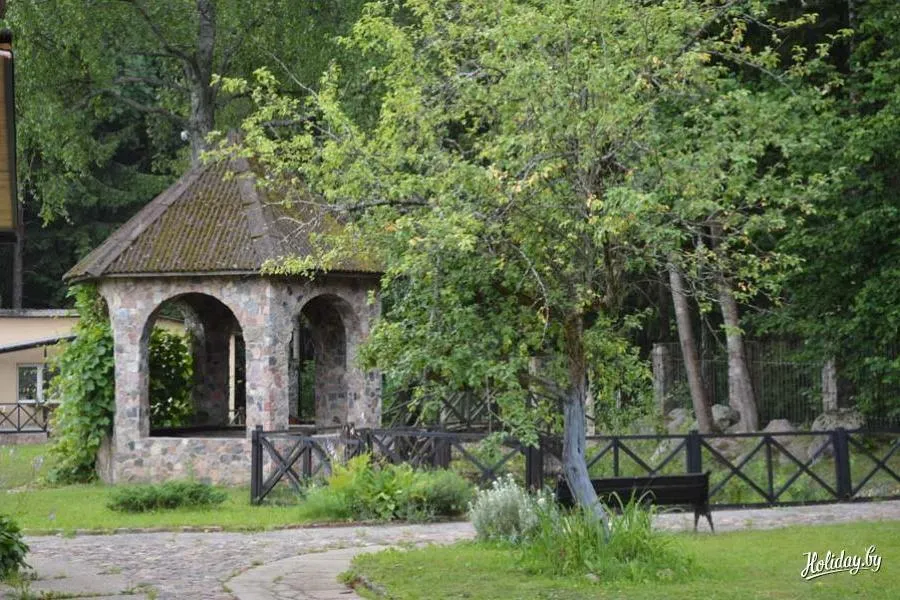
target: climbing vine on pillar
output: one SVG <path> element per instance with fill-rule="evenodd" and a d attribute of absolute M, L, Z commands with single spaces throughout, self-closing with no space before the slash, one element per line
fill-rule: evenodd
<path fill-rule="evenodd" d="M 66 483 L 89 481 L 96 477 L 94 465 L 102 439 L 112 431 L 114 408 L 114 364 L 112 331 L 102 298 L 94 286 L 80 285 L 69 289 L 69 296 L 74 298 L 79 319 L 73 330 L 75 339 L 61 343 L 61 350 L 55 362 L 58 374 L 51 383 L 51 394 L 62 402 L 54 413 L 52 424 L 53 442 L 50 453 L 54 463 L 47 477 L 53 482 Z"/>

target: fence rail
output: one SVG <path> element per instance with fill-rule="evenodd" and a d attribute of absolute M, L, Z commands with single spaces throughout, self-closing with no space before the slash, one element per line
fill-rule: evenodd
<path fill-rule="evenodd" d="M 900 499 L 900 431 L 838 430 L 832 431 L 701 435 L 695 431 L 682 435 L 589 436 L 585 461 L 593 478 L 711 472 L 710 502 L 715 506 L 766 506 L 879 499 Z M 482 485 L 508 473 L 534 490 L 561 476 L 561 441 L 557 438 L 543 438 L 535 448 L 509 438 L 484 448 L 486 434 L 392 429 L 370 429 L 357 431 L 354 436 L 312 437 L 289 432 L 265 432 L 257 428 L 252 435 L 251 501 L 257 505 L 283 480 L 299 493 L 306 479 L 327 474 L 333 462 L 368 452 L 388 463 L 407 463 L 420 468 L 451 468 Z"/>
<path fill-rule="evenodd" d="M 20 404 L 0 404 L 0 433 L 26 433 L 47 432 L 50 424 L 50 417 L 57 404 L 52 403 Z"/>

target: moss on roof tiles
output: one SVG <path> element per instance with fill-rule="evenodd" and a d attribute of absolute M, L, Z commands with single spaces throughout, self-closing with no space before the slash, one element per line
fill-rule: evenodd
<path fill-rule="evenodd" d="M 142 275 L 217 272 L 258 272 L 266 260 L 290 255 L 299 256 L 309 255 L 311 248 L 308 231 L 297 231 L 295 222 L 286 218 L 288 209 L 277 204 L 265 204 L 263 193 L 243 178 L 252 175 L 246 165 L 221 161 L 194 169 L 152 201 L 65 275 L 66 280 L 92 279 L 112 275 Z M 359 272 L 378 272 L 361 258 L 342 265 L 340 270 Z"/>

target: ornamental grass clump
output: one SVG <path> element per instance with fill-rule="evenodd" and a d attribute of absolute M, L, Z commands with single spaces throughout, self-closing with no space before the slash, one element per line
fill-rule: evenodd
<path fill-rule="evenodd" d="M 156 485 L 141 485 L 122 487 L 114 490 L 107 505 L 112 510 L 123 512 L 145 512 L 157 510 L 173 509 L 185 507 L 190 508 L 205 508 L 220 504 L 227 499 L 227 494 L 223 491 L 219 490 L 208 484 L 190 481 L 171 481 Z"/>
<path fill-rule="evenodd" d="M 632 498 L 626 505 L 619 502 L 619 512 L 611 511 L 609 539 L 605 535 L 602 523 L 593 511 L 578 507 L 569 511 L 549 510 L 539 511 L 539 524 L 521 550 L 521 560 L 526 569 L 534 573 L 565 576 L 574 575 L 591 575 L 599 582 L 677 580 L 684 579 L 695 571 L 695 561 L 678 546 L 671 536 L 652 530 L 652 524 L 655 508 Z"/>
<path fill-rule="evenodd" d="M 480 540 L 502 541 L 517 543 L 526 539 L 539 527 L 542 512 L 552 510 L 553 503 L 549 497 L 544 495 L 534 496 L 517 484 L 511 475 L 496 479 L 488 489 L 479 491 L 469 510 L 470 519 Z"/>

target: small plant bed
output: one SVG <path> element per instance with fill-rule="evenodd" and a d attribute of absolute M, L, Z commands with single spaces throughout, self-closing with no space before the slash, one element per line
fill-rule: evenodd
<path fill-rule="evenodd" d="M 310 520 L 325 520 L 390 521 L 395 520 L 422 521 L 459 516 L 465 513 L 474 489 L 468 481 L 455 472 L 446 470 L 416 470 L 408 465 L 379 464 L 367 454 L 350 459 L 346 465 L 335 465 L 333 474 L 323 483 L 310 485 L 305 491 L 300 510 Z"/>
<path fill-rule="evenodd" d="M 884 600 L 895 598 L 900 581 L 900 570 L 889 567 L 900 563 L 900 521 L 822 526 L 793 527 L 784 529 L 728 533 L 715 535 L 661 534 L 669 548 L 690 559 L 693 566 L 687 573 L 633 579 L 620 577 L 611 581 L 593 574 L 558 574 L 553 555 L 543 554 L 543 567 L 534 563 L 524 546 L 494 542 L 470 542 L 406 551 L 395 550 L 357 556 L 347 579 L 371 583 L 374 589 L 383 590 L 384 596 L 367 589 L 358 588 L 363 596 L 369 598 L 389 597 L 397 600 L 434 599 L 502 600 L 507 599 L 551 599 L 560 600 L 708 598 L 725 599 L 842 599 L 852 597 Z M 815 551 L 822 558 L 827 550 L 864 556 L 867 548 L 875 544 L 883 566 L 878 572 L 838 573 L 806 581 L 799 576 L 806 563 L 805 553 Z"/>

